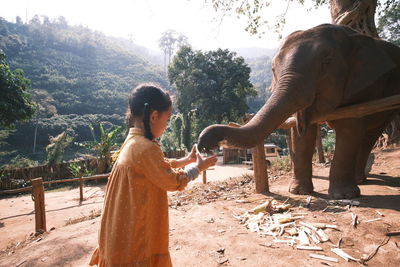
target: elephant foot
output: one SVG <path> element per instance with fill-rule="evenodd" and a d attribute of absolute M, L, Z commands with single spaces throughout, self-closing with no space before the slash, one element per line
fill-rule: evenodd
<path fill-rule="evenodd" d="M 289 190 L 290 193 L 298 195 L 305 195 L 309 194 L 313 192 L 313 185 L 311 179 L 304 180 L 292 179 L 290 183 Z"/>
<path fill-rule="evenodd" d="M 329 188 L 328 192 L 331 198 L 336 199 L 348 199 L 355 198 L 360 196 L 360 191 L 359 187 L 355 184 L 339 184 L 335 185 L 330 185 Z"/>

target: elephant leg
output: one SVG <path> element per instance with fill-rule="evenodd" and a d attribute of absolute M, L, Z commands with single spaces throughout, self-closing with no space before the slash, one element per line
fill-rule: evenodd
<path fill-rule="evenodd" d="M 366 167 L 370 153 L 376 141 L 380 134 L 380 133 L 375 135 L 375 134 L 367 132 L 364 140 L 362 145 L 361 146 L 358 154 L 356 167 L 355 170 L 355 180 L 357 184 L 360 184 L 366 181 L 367 177 L 366 176 Z"/>
<path fill-rule="evenodd" d="M 366 119 L 368 127 L 364 138 L 362 143 L 358 154 L 356 167 L 355 172 L 355 179 L 358 184 L 360 184 L 366 181 L 366 167 L 370 153 L 376 141 L 382 133 L 390 121 L 391 116 L 388 116 L 387 113 L 382 113 L 382 114 L 371 116 Z"/>
<path fill-rule="evenodd" d="M 294 194 L 307 194 L 313 192 L 312 175 L 312 158 L 315 150 L 316 134 L 317 128 L 317 124 L 313 124 L 308 127 L 307 131 L 304 135 L 300 137 L 297 132 L 294 128 L 291 129 L 292 137 L 292 161 L 293 175 L 292 179 L 290 183 L 289 191 Z"/>
<path fill-rule="evenodd" d="M 356 163 L 359 151 L 364 139 L 365 133 L 365 122 L 361 119 L 343 119 L 345 120 L 332 121 L 331 124 L 334 128 L 336 132 L 336 140 L 334 156 L 330 170 L 329 181 L 329 187 L 328 192 L 331 197 L 335 199 L 347 199 L 357 197 L 360 195 L 360 190 L 357 185 L 355 179 L 355 173 Z"/>

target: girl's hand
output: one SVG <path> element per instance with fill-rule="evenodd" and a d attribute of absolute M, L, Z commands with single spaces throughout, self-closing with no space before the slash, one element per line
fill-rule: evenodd
<path fill-rule="evenodd" d="M 196 153 L 197 161 L 197 166 L 200 172 L 204 171 L 205 170 L 210 167 L 215 165 L 217 161 L 217 156 L 215 155 L 209 157 L 203 158 L 200 153 Z"/>
<path fill-rule="evenodd" d="M 188 163 L 196 162 L 197 160 L 196 154 L 197 152 L 197 146 L 195 143 L 195 146 L 194 144 L 190 153 L 187 157 Z"/>

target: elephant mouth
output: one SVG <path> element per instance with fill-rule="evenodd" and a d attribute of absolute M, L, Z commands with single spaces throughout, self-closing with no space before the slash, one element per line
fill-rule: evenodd
<path fill-rule="evenodd" d="M 210 148 L 204 148 L 199 151 L 203 156 L 210 156 L 217 155 L 219 151 L 219 149 L 223 148 L 224 149 L 244 149 L 241 147 L 230 143 L 226 140 L 223 140 L 217 143 L 219 144 L 214 147 Z"/>
<path fill-rule="evenodd" d="M 207 148 L 204 147 L 199 149 L 198 146 L 196 146 L 197 152 L 202 155 L 205 156 L 210 156 L 215 154 L 215 150 L 217 150 L 219 146 L 218 146 Z"/>

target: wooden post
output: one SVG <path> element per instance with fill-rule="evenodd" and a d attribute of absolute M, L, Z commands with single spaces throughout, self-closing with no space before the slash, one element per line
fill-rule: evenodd
<path fill-rule="evenodd" d="M 256 192 L 259 193 L 269 192 L 269 188 L 267 168 L 267 163 L 265 155 L 264 144 L 265 143 L 261 143 L 253 148 L 252 149 L 253 169 L 255 182 Z M 242 119 L 245 124 L 249 121 L 250 121 L 253 116 L 252 114 L 248 114 Z M 242 125 L 235 123 L 230 123 L 229 125 L 233 127 L 239 127 Z"/>
<path fill-rule="evenodd" d="M 203 171 L 202 175 L 203 183 L 204 184 L 208 183 L 207 182 L 206 173 L 206 171 Z"/>
<path fill-rule="evenodd" d="M 263 142 L 252 149 L 253 165 L 255 182 L 256 192 L 259 193 L 269 192 L 268 176 L 267 169 L 267 163 L 265 157 L 264 145 Z"/>
<path fill-rule="evenodd" d="M 324 150 L 323 152 L 322 140 L 320 132 L 320 127 L 318 124 L 317 129 L 316 145 L 319 161 L 319 163 L 325 163 Z"/>
<path fill-rule="evenodd" d="M 38 232 L 46 232 L 46 223 L 45 204 L 44 191 L 43 182 L 42 178 L 37 178 L 31 180 L 33 190 L 32 193 L 34 203 L 35 211 L 35 231 Z"/>
<path fill-rule="evenodd" d="M 83 180 L 81 176 L 80 178 L 80 202 L 84 201 L 83 200 Z"/>

